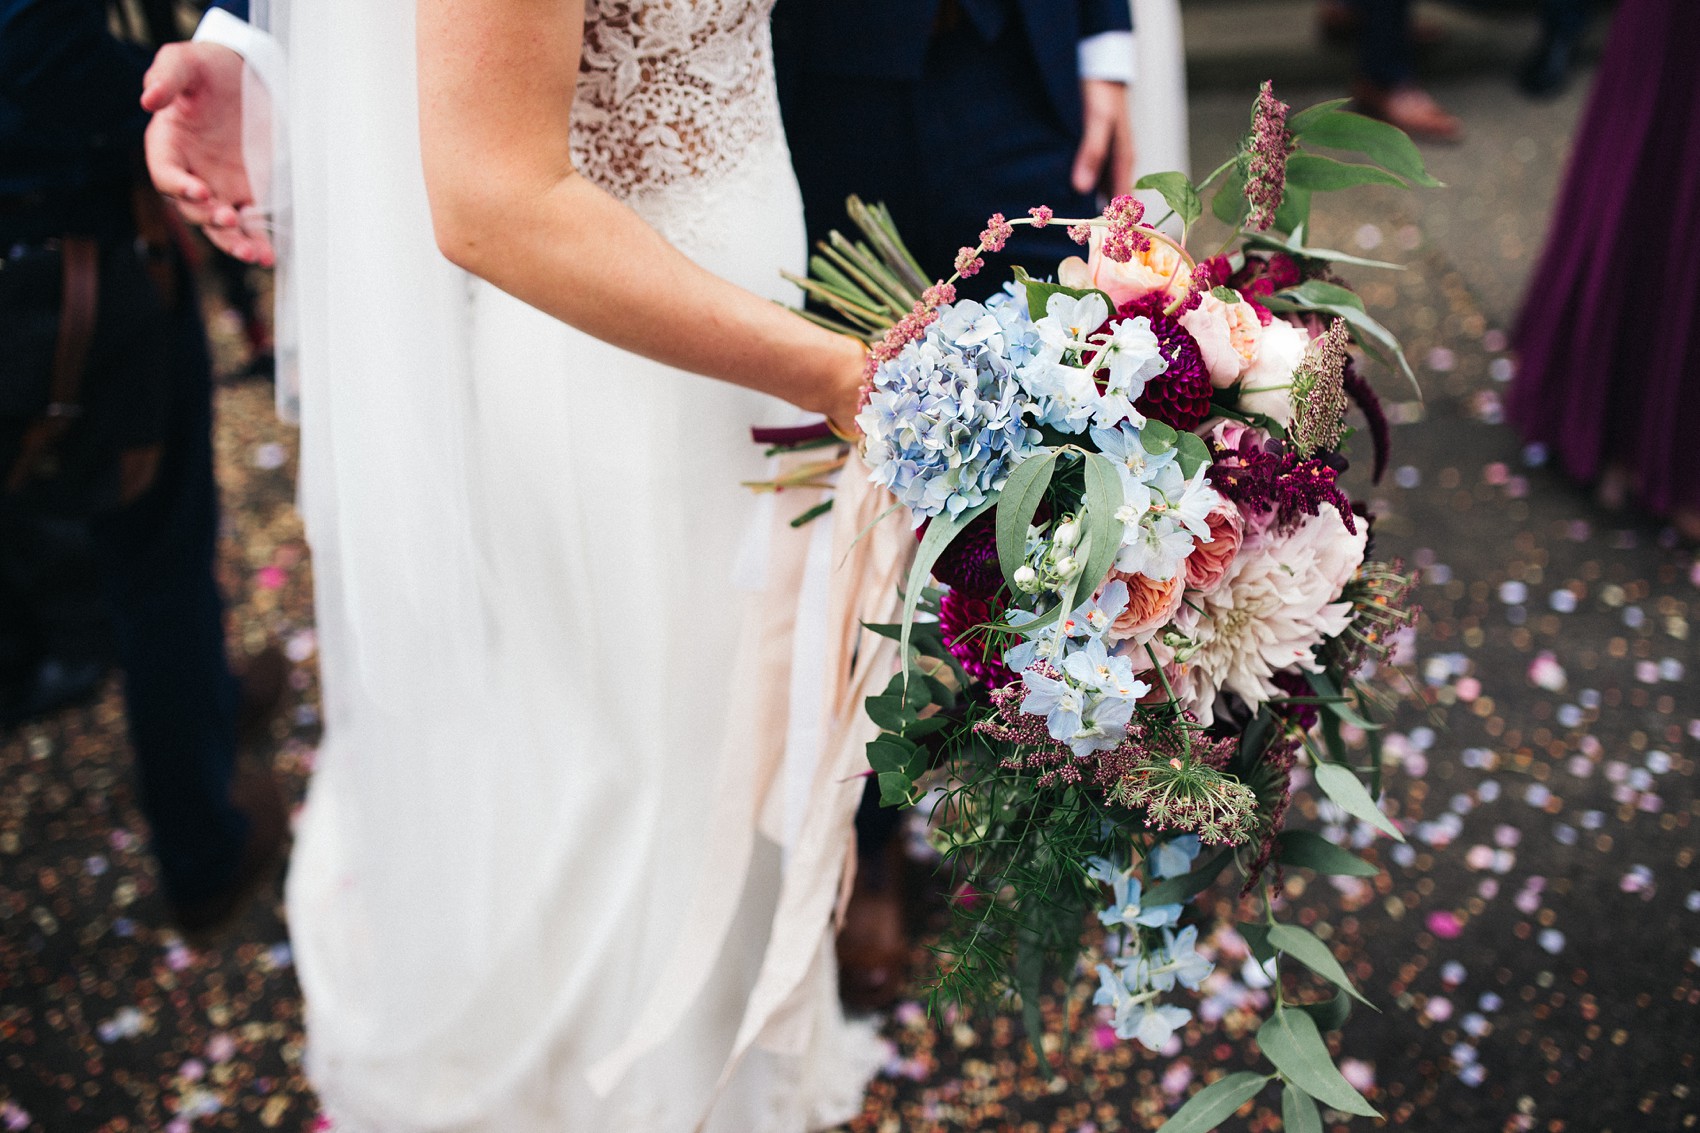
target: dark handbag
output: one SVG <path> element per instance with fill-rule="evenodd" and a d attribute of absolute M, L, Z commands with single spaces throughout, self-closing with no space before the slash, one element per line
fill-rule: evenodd
<path fill-rule="evenodd" d="M 0 441 L 0 492 L 16 503 L 59 515 L 90 516 L 133 501 L 147 491 L 157 471 L 169 408 L 171 310 L 151 272 L 140 241 L 97 242 L 89 237 L 71 236 L 13 250 L 0 267 Z"/>

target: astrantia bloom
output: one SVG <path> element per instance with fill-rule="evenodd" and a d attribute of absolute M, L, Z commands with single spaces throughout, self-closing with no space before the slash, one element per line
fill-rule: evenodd
<path fill-rule="evenodd" d="M 1317 517 L 1308 518 L 1286 536 L 1270 530 L 1248 538 L 1217 588 L 1180 609 L 1176 621 L 1197 645 L 1190 664 L 1201 719 L 1209 724 L 1217 690 L 1233 691 L 1253 707 L 1283 693 L 1273 680 L 1277 672 L 1292 667 L 1315 673 L 1322 668 L 1313 651 L 1317 644 L 1342 632 L 1352 619 L 1352 603 L 1339 600 L 1342 590 L 1364 558 L 1366 532 L 1344 532 L 1332 504 L 1323 504 Z"/>

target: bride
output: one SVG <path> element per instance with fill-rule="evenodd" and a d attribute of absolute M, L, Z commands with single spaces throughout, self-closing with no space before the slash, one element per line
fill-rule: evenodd
<path fill-rule="evenodd" d="M 254 64 L 249 84 L 216 34 L 162 53 L 148 81 L 155 181 L 226 247 L 250 258 L 270 258 L 232 116 L 270 101 L 286 161 L 256 200 L 277 226 L 282 318 L 294 328 L 302 436 L 301 498 L 315 565 L 326 735 L 297 833 L 286 901 L 307 1011 L 309 1074 L 338 1130 L 791 1132 L 847 1120 L 879 1055 L 871 1033 L 849 1030 L 837 1011 L 829 931 L 859 785 L 860 697 L 892 662 L 855 628 L 886 613 L 909 534 L 886 523 L 855 539 L 884 508 L 859 475 L 844 476 L 832 524 L 788 527 L 807 499 L 777 510 L 739 485 L 770 473 L 747 429 L 798 420 L 799 408 L 851 421 L 863 350 L 783 310 L 779 270 L 803 268 L 802 220 L 771 83 L 766 0 L 298 0 L 253 13 L 284 51 L 226 30 Z"/>

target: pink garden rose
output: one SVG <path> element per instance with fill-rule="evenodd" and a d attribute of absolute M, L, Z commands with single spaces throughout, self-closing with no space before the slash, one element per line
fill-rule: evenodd
<path fill-rule="evenodd" d="M 1198 343 L 1205 364 L 1215 388 L 1226 388 L 1238 380 L 1254 363 L 1264 328 L 1253 305 L 1242 300 L 1229 305 L 1212 294 L 1201 295 L 1197 306 L 1181 315 L 1179 321 Z"/>
<path fill-rule="evenodd" d="M 1206 520 L 1210 528 L 1210 540 L 1197 544 L 1185 561 L 1186 588 L 1208 594 L 1218 587 L 1241 546 L 1244 535 L 1245 524 L 1242 514 L 1234 503 L 1224 500 L 1222 504 L 1208 515 Z"/>
<path fill-rule="evenodd" d="M 1157 581 L 1144 575 L 1112 571 L 1107 582 L 1119 580 L 1126 584 L 1128 595 L 1128 606 L 1114 621 L 1105 636 L 1111 642 L 1131 641 L 1141 646 L 1173 619 L 1181 603 L 1185 587 L 1184 573 L 1178 571 L 1167 580 Z"/>
<path fill-rule="evenodd" d="M 1135 251 L 1127 263 L 1119 263 L 1103 255 L 1104 229 L 1096 228 L 1092 231 L 1088 260 L 1070 257 L 1058 265 L 1057 278 L 1064 286 L 1083 289 L 1094 288 L 1104 291 L 1117 307 L 1155 292 L 1162 292 L 1171 298 L 1179 298 L 1190 289 L 1190 272 L 1178 253 L 1164 241 L 1152 238 L 1148 249 Z"/>

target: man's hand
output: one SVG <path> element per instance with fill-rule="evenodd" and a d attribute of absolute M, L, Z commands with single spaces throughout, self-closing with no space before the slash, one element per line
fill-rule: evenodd
<path fill-rule="evenodd" d="M 1073 167 L 1072 182 L 1075 190 L 1084 194 L 1098 189 L 1111 198 L 1132 191 L 1135 150 L 1126 84 L 1102 79 L 1082 79 L 1081 84 L 1084 118 L 1084 129 Z"/>
<path fill-rule="evenodd" d="M 242 57 L 224 45 L 191 41 L 162 47 L 145 77 L 141 106 L 154 114 L 145 136 L 146 161 L 156 189 L 173 199 L 185 219 L 202 227 L 213 244 L 242 261 L 270 265 L 276 258 L 269 239 L 253 221 L 255 201 L 243 155 Z"/>

